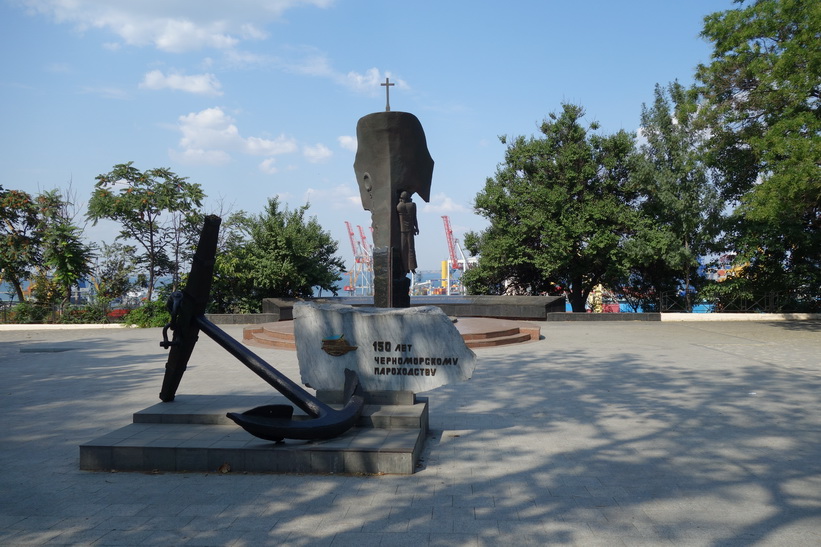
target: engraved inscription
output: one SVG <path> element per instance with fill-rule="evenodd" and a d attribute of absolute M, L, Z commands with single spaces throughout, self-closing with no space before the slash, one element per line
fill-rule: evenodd
<path fill-rule="evenodd" d="M 435 376 L 439 366 L 458 366 L 459 357 L 438 357 L 411 355 L 413 344 L 392 342 L 387 340 L 378 340 L 372 342 L 373 351 L 377 354 L 373 358 L 375 365 L 382 365 L 373 368 L 374 375 L 429 376 Z"/>

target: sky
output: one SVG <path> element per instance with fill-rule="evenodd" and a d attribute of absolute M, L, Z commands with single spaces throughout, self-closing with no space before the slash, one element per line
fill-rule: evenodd
<path fill-rule="evenodd" d="M 386 108 L 384 80 L 390 77 L 390 110 L 414 113 L 421 122 L 435 163 L 430 204 L 416 196 L 420 229 L 416 244 L 420 270 L 437 270 L 449 254 L 442 217 L 447 214 L 459 242 L 467 231 L 481 231 L 488 222 L 473 211 L 474 198 L 504 159 L 505 148 L 498 136 L 537 135 L 540 122 L 566 102 L 583 106 L 588 122 L 598 121 L 604 134 L 638 130 L 642 103 L 652 103 L 654 85 L 677 81 L 690 85 L 696 65 L 709 62 L 711 45 L 699 37 L 705 15 L 736 7 L 730 0 L 506 0 L 418 0 L 407 2 L 379 0 L 0 0 L 0 186 L 34 193 L 55 188 L 74 194 L 80 213 L 93 190 L 96 176 L 130 160 L 140 171 L 162 166 L 201 185 L 206 195 L 205 211 L 213 214 L 239 210 L 259 215 L 268 199 L 275 196 L 291 209 L 310 203 L 309 213 L 339 242 L 339 254 L 351 268 L 354 258 L 344 221 L 364 228 L 369 238 L 370 214 L 362 209 L 353 168 L 358 118 Z M 104 222 L 84 227 L 87 240 L 113 243 L 118 226 Z"/>

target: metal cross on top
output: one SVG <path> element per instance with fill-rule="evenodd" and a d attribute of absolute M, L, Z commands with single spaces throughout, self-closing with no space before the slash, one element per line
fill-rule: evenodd
<path fill-rule="evenodd" d="M 386 77 L 386 79 L 385 83 L 381 83 L 380 85 L 386 87 L 386 112 L 390 112 L 389 93 L 389 89 L 391 86 L 395 86 L 395 84 L 389 82 L 389 78 Z"/>

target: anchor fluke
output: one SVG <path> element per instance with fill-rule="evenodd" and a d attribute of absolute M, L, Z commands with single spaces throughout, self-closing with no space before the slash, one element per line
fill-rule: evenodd
<path fill-rule="evenodd" d="M 347 402 L 341 410 L 336 410 L 323 404 L 313 412 L 308 413 L 316 415 L 304 420 L 291 420 L 293 407 L 286 405 L 270 405 L 258 407 L 242 413 L 227 412 L 228 417 L 249 433 L 259 438 L 278 442 L 285 438 L 303 440 L 323 440 L 337 437 L 352 427 L 360 417 L 364 406 L 364 398 L 357 374 L 349 369 L 345 369 L 345 381 L 344 398 Z"/>

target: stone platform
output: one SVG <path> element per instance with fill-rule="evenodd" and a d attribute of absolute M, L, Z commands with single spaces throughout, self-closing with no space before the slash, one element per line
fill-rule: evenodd
<path fill-rule="evenodd" d="M 466 317 L 459 319 L 454 323 L 468 347 L 472 349 L 536 341 L 541 338 L 541 328 L 536 322 L 516 321 L 488 318 Z M 282 321 L 248 326 L 243 329 L 243 342 L 250 346 L 295 350 L 294 331 L 293 320 Z"/>
<path fill-rule="evenodd" d="M 111 471 L 205 472 L 396 474 L 413 474 L 423 450 L 428 428 L 428 403 L 426 399 L 418 398 L 413 405 L 383 405 L 367 404 L 357 425 L 343 435 L 332 440 L 311 442 L 290 440 L 276 443 L 256 438 L 243 430 L 226 417 L 228 411 L 244 411 L 264 404 L 290 404 L 283 396 L 237 395 L 180 395 L 171 403 L 158 403 L 133 415 L 133 423 L 97 438 L 80 446 L 80 468 L 84 470 Z M 306 417 L 299 409 L 295 409 L 294 418 Z"/>
<path fill-rule="evenodd" d="M 463 318 L 478 317 L 530 321 L 545 321 L 548 314 L 565 311 L 565 296 L 512 296 L 490 295 L 432 295 L 428 296 L 410 296 L 410 307 L 437 305 L 448 316 Z M 291 320 L 293 316 L 293 305 L 303 299 L 287 298 L 264 298 L 262 302 L 262 312 L 276 317 L 275 321 Z M 317 298 L 309 300 L 318 304 L 327 303 L 348 305 L 356 307 L 372 307 L 374 303 L 373 297 L 357 296 L 345 296 L 343 297 Z"/>

